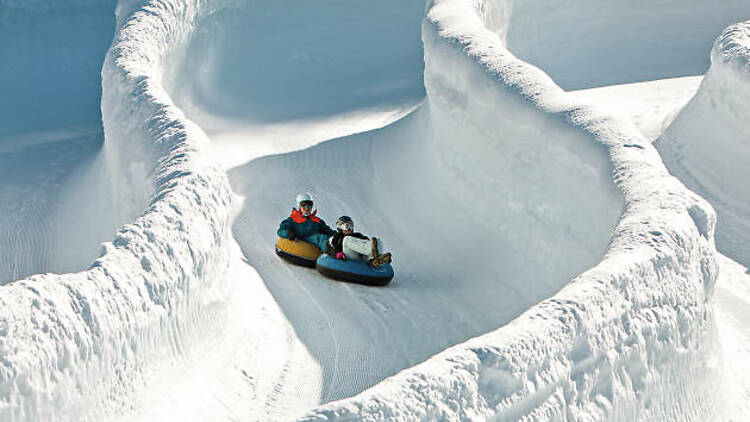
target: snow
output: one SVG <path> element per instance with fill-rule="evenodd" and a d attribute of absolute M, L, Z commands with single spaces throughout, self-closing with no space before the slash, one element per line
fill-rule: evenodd
<path fill-rule="evenodd" d="M 750 204 L 746 183 L 748 176 L 746 162 L 748 158 L 747 129 L 741 116 L 746 108 L 744 91 L 748 83 L 748 60 L 750 53 L 749 22 L 728 26 L 716 40 L 711 53 L 711 66 L 698 91 L 655 143 L 669 169 L 689 187 L 708 199 L 716 209 L 718 220 L 716 239 L 717 248 L 726 256 L 721 256 L 721 271 L 714 300 L 717 324 L 721 342 L 725 348 L 726 372 L 723 379 L 729 395 L 731 420 L 742 420 L 748 412 L 748 369 L 746 363 L 749 349 L 747 340 L 748 266 L 750 262 L 750 250 L 747 245 Z"/>
<path fill-rule="evenodd" d="M 228 170 L 234 192 L 244 197 L 233 231 L 250 264 L 256 267 L 301 340 L 317 361 L 307 363 L 320 367 L 322 379 L 296 386 L 289 380 L 284 383 L 291 392 L 281 392 L 284 402 L 309 400 L 307 407 L 350 396 L 456 343 L 489 331 L 515 317 L 525 308 L 558 290 L 568 279 L 599 260 L 622 209 L 621 197 L 611 180 L 611 169 L 605 148 L 569 134 L 569 149 L 582 142 L 593 163 L 580 169 L 573 165 L 547 175 L 542 166 L 527 179 L 535 183 L 536 196 L 527 198 L 520 189 L 529 183 L 514 182 L 512 173 L 489 174 L 504 157 L 500 153 L 481 163 L 450 145 L 451 137 L 432 137 L 427 104 L 384 129 L 365 132 L 382 123 L 379 110 L 363 109 L 359 134 L 319 144 L 319 140 L 343 133 L 342 121 L 352 122 L 345 116 L 316 120 L 309 116 L 293 118 L 285 123 L 255 123 L 233 123 L 238 119 L 216 121 L 210 102 L 201 108 L 200 95 L 180 91 L 180 79 L 193 80 L 204 71 L 186 63 L 187 76 L 175 71 L 174 94 L 201 126 L 207 128 L 218 152 L 245 148 L 242 165 Z M 274 230 L 297 191 L 313 188 L 318 206 L 330 223 L 332 209 L 353 215 L 362 231 L 384 237 L 399 261 L 414 263 L 399 270 L 399 277 L 388 290 L 375 292 L 353 286 L 333 285 L 306 270 L 291 268 L 268 253 L 276 239 Z M 508 149 L 517 155 L 526 153 L 528 161 L 544 158 L 543 138 L 560 125 L 550 121 L 548 131 L 537 135 L 535 151 L 509 142 Z M 505 212 L 501 200 L 488 197 L 489 186 L 500 186 L 512 193 L 517 206 Z M 384 100 L 393 104 L 392 120 L 398 119 L 413 101 L 398 92 Z M 553 261 L 529 250 L 552 250 L 555 244 L 567 247 L 571 252 Z M 480 221 L 496 213 L 501 225 L 456 225 L 455 215 L 462 215 L 462 221 Z M 601 201 L 592 202 L 584 216 L 570 215 L 582 198 L 597 197 L 604 195 Z M 564 189 L 564 183 L 581 185 L 575 198 L 559 195 L 553 200 L 540 200 Z M 489 255 L 502 257 L 503 276 L 482 264 Z M 492 141 L 473 133 L 464 138 L 478 149 Z M 294 135 L 295 129 L 320 126 L 320 138 L 308 133 Z M 218 46 L 197 40 L 203 54 L 213 55 Z M 525 201 L 537 201 L 539 211 L 525 215 Z M 421 85 L 422 65 L 416 66 L 410 80 Z M 319 101 L 314 92 L 301 92 L 299 101 Z M 471 254 L 464 245 L 474 243 L 483 254 Z M 271 150 L 280 154 L 253 160 L 260 153 Z M 505 295 L 502 307 L 489 292 Z M 415 9 L 413 22 L 420 23 L 422 10 Z M 456 173 L 471 162 L 477 170 Z M 559 225 L 570 218 L 580 218 L 577 224 Z M 489 234 L 497 240 L 475 244 Z M 460 228 L 435 233 L 434 227 Z M 268 56 L 270 73 L 278 68 Z M 348 84 L 331 88 L 350 92 Z M 559 151 L 577 160 L 565 147 Z M 374 17 L 370 27 L 384 21 Z M 432 213 L 429 204 L 440 204 Z M 221 41 L 226 35 L 211 35 Z M 592 224 L 597 230 L 582 230 Z M 202 91 L 215 92 L 210 86 Z M 528 227 L 538 225 L 532 233 Z"/>
<path fill-rule="evenodd" d="M 711 241 L 715 216 L 709 205 L 668 175 L 653 147 L 633 128 L 570 100 L 545 74 L 513 57 L 503 47 L 502 38 L 484 29 L 474 9 L 460 1 L 436 1 L 428 11 L 424 31 L 426 64 L 425 81 L 437 134 L 443 135 L 448 121 L 465 131 L 475 130 L 485 134 L 506 133 L 507 128 L 485 128 L 502 120 L 496 113 L 489 119 L 472 107 L 472 102 L 493 104 L 518 128 L 533 128 L 544 134 L 545 120 L 558 121 L 559 143 L 565 144 L 565 132 L 573 132 L 584 164 L 595 163 L 595 155 L 584 155 L 588 148 L 607 147 L 614 167 L 614 179 L 625 196 L 625 207 L 603 260 L 555 294 L 499 329 L 449 349 L 419 365 L 406 370 L 355 397 L 312 410 L 303 420 L 427 420 L 500 419 L 509 420 L 700 419 L 719 414 L 724 403 L 716 393 L 718 381 L 711 375 L 721 368 L 721 359 L 704 359 L 714 351 L 709 300 L 717 272 L 716 254 Z M 439 77 L 441 69 L 460 70 L 461 78 Z M 533 198 L 533 184 L 527 181 L 523 185 Z M 604 203 L 614 202 L 599 190 Z M 527 135 L 522 138 L 527 146 L 534 139 Z"/>
<path fill-rule="evenodd" d="M 653 81 L 639 82 L 573 91 L 569 97 L 575 102 L 599 109 L 598 113 L 608 115 L 621 122 L 631 122 L 648 141 L 653 141 L 661 135 L 684 106 L 695 94 L 703 78 L 702 76 L 662 79 Z"/>
<path fill-rule="evenodd" d="M 747 329 L 749 322 L 747 310 L 750 303 L 750 273 L 746 267 L 722 255 L 720 259 L 721 272 L 718 280 L 713 302 L 716 310 L 717 327 L 721 342 L 724 346 L 724 356 L 726 371 L 723 379 L 725 384 L 723 388 L 729 393 L 728 401 L 729 405 L 729 419 L 736 421 L 740 421 L 744 419 L 750 410 L 750 367 L 747 357 L 750 352 L 750 336 Z"/>
<path fill-rule="evenodd" d="M 746 181 L 750 179 L 750 171 L 746 164 L 750 156 L 750 147 L 746 140 L 750 133 L 742 115 L 747 108 L 748 66 L 750 40 L 747 35 L 750 25 L 745 23 L 728 27 L 717 40 L 711 54 L 711 67 L 696 94 L 656 143 L 669 169 L 689 187 L 709 200 L 716 209 L 721 222 L 717 230 L 717 246 L 723 253 L 745 265 L 750 265 L 750 248 L 746 234 L 750 229 L 750 196 Z"/>
<path fill-rule="evenodd" d="M 192 9 L 183 5 L 174 9 L 152 8 L 119 20 L 117 34 L 103 65 L 102 116 L 106 141 L 102 156 L 106 170 L 106 185 L 113 194 L 112 209 L 129 220 L 101 249 L 101 255 L 85 271 L 69 274 L 40 274 L 2 286 L 0 313 L 3 397 L 0 420 L 96 419 L 133 408 L 133 399 L 141 387 L 159 376 L 159 369 L 170 368 L 170 363 L 190 356 L 199 350 L 184 346 L 225 325 L 219 317 L 226 311 L 216 304 L 226 297 L 226 278 L 229 250 L 228 222 L 231 199 L 225 174 L 199 151 L 208 143 L 204 135 L 172 106 L 157 80 L 158 58 L 180 32 L 170 32 L 158 22 L 159 13 L 183 11 L 187 20 Z M 140 45 L 144 40 L 160 39 L 164 43 Z"/>
<path fill-rule="evenodd" d="M 571 90 L 704 74 L 709 66 L 709 53 L 713 42 L 725 27 L 750 16 L 750 4 L 741 0 L 727 0 L 719 3 L 702 1 L 660 0 L 649 2 L 626 2 L 615 0 L 600 0 L 594 5 L 589 1 L 535 0 L 517 2 L 486 0 L 478 3 L 512 3 L 512 12 L 508 24 L 499 28 L 507 33 L 507 48 L 522 60 L 533 63 L 551 75 L 560 86 L 567 90 Z"/>
<path fill-rule="evenodd" d="M 103 171 L 98 155 L 103 139 L 99 107 L 101 96 L 100 72 L 102 60 L 114 33 L 113 2 L 100 2 L 60 8 L 49 2 L 35 6 L 30 2 L 1 2 L 0 7 L 0 77 L 5 82 L 0 100 L 0 229 L 0 284 L 38 273 L 75 271 L 85 267 L 98 255 L 100 242 L 110 239 L 117 227 L 129 220 L 111 220 L 103 217 L 111 214 L 110 201 L 100 180 Z M 89 204 L 82 211 L 81 203 Z"/>
<path fill-rule="evenodd" d="M 111 3 L 68 0 L 61 2 L 1 2 L 0 22 L 15 42 L 0 44 L 2 55 L 28 59 L 22 70 L 0 65 L 0 76 L 25 82 L 1 103 L 0 164 L 0 239 L 20 244 L 0 251 L 0 365 L 0 420 L 725 420 L 742 418 L 750 390 L 742 377 L 746 355 L 746 262 L 742 262 L 742 181 L 741 112 L 748 51 L 745 24 L 729 28 L 716 42 L 708 75 L 707 49 L 723 27 L 746 15 L 750 6 L 737 1 L 683 6 L 667 0 L 637 7 L 614 2 L 569 2 L 557 8 L 538 2 L 440 0 L 421 2 L 347 0 L 328 4 L 218 0 L 121 0 L 114 9 L 117 27 L 81 24 L 112 13 Z M 321 215 L 330 223 L 340 214 L 353 215 L 358 230 L 384 238 L 393 253 L 396 279 L 383 289 L 331 282 L 308 269 L 289 266 L 272 254 L 276 224 L 287 215 L 295 193 L 312 189 Z M 83 53 L 55 50 L 45 33 L 64 33 Z M 46 109 L 35 117 L 27 112 L 26 94 L 38 89 Z M 72 72 L 35 84 L 49 63 Z M 703 131 L 714 134 L 724 149 L 702 148 Z M 90 83 L 101 64 L 101 93 Z M 674 167 L 668 148 L 686 152 Z M 716 227 L 718 247 L 740 264 L 717 254 L 713 241 Z M 692 113 L 709 116 L 703 130 Z M 621 54 L 598 59 L 617 46 Z M 104 57 L 102 40 L 113 43 Z M 78 97 L 57 86 L 86 94 Z"/>

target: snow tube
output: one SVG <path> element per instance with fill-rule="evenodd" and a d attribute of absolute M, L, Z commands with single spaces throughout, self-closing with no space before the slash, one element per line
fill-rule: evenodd
<path fill-rule="evenodd" d="M 316 265 L 317 271 L 324 275 L 333 279 L 372 286 L 384 286 L 388 284 L 394 276 L 394 272 L 393 267 L 389 264 L 385 264 L 375 268 L 370 268 L 366 262 L 358 260 L 339 260 L 324 254 L 317 258 Z"/>
<path fill-rule="evenodd" d="M 283 238 L 279 238 L 275 246 L 276 255 L 294 264 L 308 267 L 315 268 L 316 264 L 316 258 L 321 255 L 322 251 L 316 246 L 310 243 L 302 241 L 294 241 Z"/>

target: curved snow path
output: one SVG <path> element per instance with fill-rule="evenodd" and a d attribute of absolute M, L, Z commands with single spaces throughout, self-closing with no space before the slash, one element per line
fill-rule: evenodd
<path fill-rule="evenodd" d="M 291 40 L 302 41 L 321 28 L 304 26 L 309 9 L 290 19 L 305 31 L 264 40 L 252 39 L 254 31 L 267 32 L 264 16 L 247 26 L 248 15 L 213 15 L 217 25 L 236 19 L 229 28 L 244 35 L 218 41 L 228 50 L 208 58 L 195 54 L 184 59 L 187 64 L 205 60 L 210 69 L 196 67 L 195 79 L 216 77 L 226 82 L 189 85 L 180 93 L 179 71 L 165 75 L 178 102 L 214 139 L 214 151 L 229 171 L 235 193 L 242 195 L 233 231 L 245 256 L 258 272 L 244 264 L 235 246 L 229 276 L 233 298 L 227 305 L 208 301 L 208 326 L 218 331 L 184 356 L 179 353 L 191 336 L 184 336 L 179 325 L 169 334 L 173 354 L 165 359 L 173 368 L 154 374 L 167 375 L 168 382 L 143 379 L 151 385 L 138 398 L 144 402 L 132 405 L 145 421 L 179 416 L 183 419 L 253 417 L 258 420 L 290 418 L 315 405 L 349 396 L 460 341 L 497 328 L 595 262 L 606 243 L 608 214 L 596 228 L 595 239 L 574 265 L 541 268 L 528 251 L 512 251 L 513 243 L 483 244 L 466 254 L 464 244 L 471 244 L 493 229 L 478 224 L 487 214 L 471 213 L 482 198 L 482 183 L 494 183 L 492 165 L 472 169 L 458 148 L 428 157 L 453 172 L 446 176 L 440 170 L 411 180 L 393 177 L 391 170 L 413 166 L 418 170 L 430 169 L 421 165 L 426 139 L 404 142 L 423 134 L 424 109 L 412 112 L 419 99 L 409 74 L 399 76 L 379 67 L 359 79 L 346 79 L 340 92 L 330 92 L 329 81 L 316 65 L 308 45 L 260 73 L 244 72 L 250 62 L 228 53 L 247 42 L 269 54 Z M 373 289 L 332 282 L 303 269 L 286 265 L 271 254 L 276 223 L 288 212 L 290 198 L 301 189 L 315 189 L 319 206 L 330 223 L 341 209 L 354 216 L 363 232 L 383 235 L 396 254 L 398 278 L 388 289 Z M 654 107 L 659 113 L 630 116 L 647 138 L 659 133 L 672 114 L 670 107 Z M 456 175 L 479 187 L 458 201 L 445 197 Z M 467 220 L 465 233 L 429 237 L 437 223 L 453 223 L 457 217 Z M 363 72 L 349 61 L 349 53 L 362 50 L 355 40 L 333 58 L 351 76 Z M 719 319 L 740 321 L 726 327 L 738 329 L 745 320 L 734 297 L 723 297 L 729 313 Z M 356 20 L 339 27 L 328 22 L 332 36 L 364 25 Z M 592 92 L 580 93 L 581 101 L 611 108 Z M 598 163 L 601 153 L 585 151 L 583 164 Z M 291 85 L 286 91 L 267 82 L 284 76 Z M 689 96 L 677 88 L 666 101 L 678 103 Z M 243 368 L 262 368 L 269 378 L 256 379 Z M 390 45 L 379 52 L 391 54 L 400 31 L 391 31 Z M 486 256 L 503 256 L 505 261 L 485 266 Z M 280 96 L 302 88 L 309 89 L 304 97 Z M 299 62 L 306 62 L 306 78 L 297 78 Z M 81 196 L 80 192 L 61 195 L 73 203 Z M 269 322 L 267 327 L 252 327 L 250 321 Z M 382 17 L 401 16 L 384 8 Z M 287 16 L 284 6 L 270 13 Z M 420 190 L 428 182 L 437 182 L 431 190 Z M 547 281 L 543 286 L 532 284 L 538 277 Z M 150 272 L 148 260 L 139 264 Z M 483 211 L 498 209 L 495 202 Z M 332 93 L 327 102 L 318 97 Z M 732 272 L 740 280 L 741 268 Z M 602 184 L 604 196 L 612 193 Z M 45 242 L 32 239 L 32 246 Z M 230 321 L 221 328 L 217 321 Z M 88 306 L 84 296 L 77 301 Z"/>
<path fill-rule="evenodd" d="M 456 344 L 504 325 L 531 305 L 553 294 L 570 279 L 599 260 L 622 208 L 621 199 L 610 177 L 611 169 L 604 146 L 579 144 L 575 134 L 564 134 L 554 148 L 524 137 L 540 137 L 536 130 L 507 133 L 507 150 L 476 156 L 474 151 L 491 150 L 494 140 L 467 131 L 463 144 L 437 146 L 423 106 L 415 109 L 423 94 L 420 29 L 424 10 L 415 3 L 407 8 L 363 2 L 349 8 L 341 7 L 322 24 L 306 18 L 308 5 L 291 12 L 283 6 L 269 5 L 261 11 L 251 7 L 215 13 L 200 26 L 168 81 L 175 102 L 211 136 L 214 154 L 227 166 L 233 190 L 242 202 L 232 231 L 249 264 L 253 265 L 291 325 L 290 347 L 307 349 L 309 356 L 290 354 L 285 368 L 272 376 L 279 385 L 265 400 L 269 419 L 288 419 L 316 405 L 349 397 Z M 296 192 L 312 190 L 320 215 L 331 224 L 341 213 L 353 216 L 359 231 L 383 238 L 394 255 L 397 278 L 387 288 L 379 289 L 334 282 L 307 269 L 290 266 L 272 254 L 278 223 L 289 214 Z M 267 34 L 266 22 L 295 22 L 295 31 Z M 319 368 L 318 378 L 292 378 L 307 366 Z M 237 57 L 235 51 L 253 51 L 252 57 Z M 322 41 L 333 38 L 340 40 L 334 46 Z M 562 196 L 562 186 L 576 186 Z M 537 209 L 524 212 L 526 201 Z M 562 156 L 565 164 L 551 167 Z M 505 153 L 520 160 L 511 163 Z"/>
<path fill-rule="evenodd" d="M 456 343 L 483 333 L 507 322 L 526 307 L 497 309 L 497 296 L 487 284 L 454 289 L 436 282 L 440 275 L 431 274 L 429 285 L 420 280 L 431 271 L 429 265 L 412 272 L 402 270 L 392 288 L 376 290 L 332 282 L 311 275 L 309 270 L 291 267 L 268 254 L 275 240 L 274 229 L 280 217 L 274 211 L 283 207 L 298 190 L 315 189 L 321 212 L 333 208 L 344 209 L 349 215 L 372 216 L 372 208 L 378 209 L 379 218 L 364 220 L 365 227 L 375 227 L 387 239 L 405 234 L 404 227 L 414 228 L 414 223 L 394 223 L 392 215 L 396 205 L 384 207 L 364 192 L 382 189 L 367 183 L 378 183 L 376 151 L 382 149 L 395 151 L 393 139 L 404 133 L 416 133 L 422 117 L 418 111 L 383 130 L 327 141 L 336 137 L 377 128 L 400 118 L 412 108 L 412 104 L 356 111 L 349 114 L 307 118 L 284 122 L 266 114 L 272 123 L 245 122 L 236 116 L 216 117 L 215 110 L 207 111 L 188 100 L 185 106 L 207 131 L 214 141 L 214 150 L 229 171 L 234 191 L 242 197 L 243 204 L 234 226 L 233 232 L 250 264 L 255 267 L 291 325 L 291 344 L 304 347 L 311 355 L 291 357 L 276 379 L 279 384 L 267 401 L 266 415 L 272 418 L 287 418 L 305 407 L 350 396 Z M 600 114 L 612 116 L 623 125 L 633 124 L 649 141 L 657 138 L 697 89 L 702 77 L 682 78 L 570 92 L 570 97 L 582 104 L 601 108 Z M 312 362 L 320 368 L 319 378 L 293 381 L 287 377 Z M 398 251 L 397 257 L 411 263 L 423 260 L 432 253 L 425 247 L 422 255 L 405 250 Z M 482 295 L 494 297 L 483 312 L 480 299 Z M 273 402 L 287 403 L 297 401 L 298 407 L 282 409 Z M 419 309 L 419 323 L 415 322 L 414 309 Z M 258 158 L 269 154 L 283 154 L 277 157 Z M 414 238 L 411 249 L 420 242 Z M 330 221 L 336 216 L 323 214 Z M 520 303 L 509 299 L 506 304 Z M 549 290 L 538 298 L 554 292 Z"/>

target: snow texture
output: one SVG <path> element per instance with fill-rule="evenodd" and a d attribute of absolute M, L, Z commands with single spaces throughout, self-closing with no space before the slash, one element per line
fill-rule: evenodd
<path fill-rule="evenodd" d="M 729 26 L 716 41 L 711 53 L 711 66 L 695 96 L 680 113 L 655 144 L 661 153 L 668 168 L 690 188 L 709 200 L 717 210 L 719 221 L 716 237 L 717 246 L 722 252 L 746 266 L 750 265 L 750 248 L 746 233 L 750 232 L 750 193 L 747 188 L 747 182 L 750 178 L 750 169 L 747 164 L 750 159 L 750 130 L 745 119 L 750 90 L 750 21 Z"/>
<path fill-rule="evenodd" d="M 448 197 L 455 212 L 471 217 L 469 234 L 488 230 L 476 222 L 495 215 L 507 223 L 492 229 L 499 240 L 480 257 L 510 265 L 508 256 L 520 257 L 507 284 L 514 304 L 501 297 L 483 297 L 482 312 L 501 307 L 503 324 L 516 315 L 514 307 L 528 310 L 505 325 L 433 355 L 434 342 L 418 350 L 429 358 L 356 395 L 309 411 L 301 420 L 721 420 L 722 398 L 716 374 L 722 372 L 708 303 L 717 277 L 717 256 L 713 241 L 716 216 L 710 205 L 668 174 L 657 152 L 637 129 L 621 125 L 574 101 L 543 71 L 515 57 L 508 49 L 516 33 L 507 30 L 534 19 L 534 3 L 526 11 L 509 0 L 437 0 L 428 2 L 423 27 L 426 101 L 419 110 L 388 128 L 365 135 L 363 143 L 327 143 L 306 153 L 348 163 L 359 152 L 377 182 L 372 193 L 393 209 L 393 216 L 408 216 L 410 204 L 434 203 Z M 231 263 L 238 252 L 230 234 L 232 196 L 226 174 L 208 151 L 207 135 L 172 100 L 174 64 L 202 23 L 238 8 L 236 1 L 120 0 L 116 10 L 116 33 L 103 65 L 101 107 L 105 140 L 101 157 L 115 221 L 127 221 L 87 270 L 78 273 L 35 275 L 0 287 L 0 420 L 102 420 L 141 412 L 144 392 L 199 360 L 209 349 L 217 359 L 174 378 L 194 382 L 164 387 L 178 392 L 201 385 L 210 369 L 223 376 L 236 368 L 234 358 L 256 363 L 243 373 L 249 384 L 213 379 L 206 388 L 231 385 L 231 398 L 208 409 L 254 407 L 246 413 L 258 415 L 274 403 L 252 403 L 264 390 L 283 390 L 293 377 L 318 383 L 322 376 L 313 367 L 302 373 L 289 373 L 283 356 L 310 362 L 255 273 L 238 271 Z M 737 59 L 714 61 L 700 92 L 710 92 L 710 78 L 732 84 L 728 71 L 742 80 L 742 26 L 714 48 Z M 2 2 L 2 19 L 11 20 L 32 12 L 52 13 L 60 2 Z M 230 418 L 238 412 L 193 414 L 202 404 L 196 395 L 190 407 L 169 409 L 167 417 Z M 260 183 L 278 183 L 263 179 L 275 159 L 297 164 L 297 154 L 263 160 L 247 171 Z M 488 287 L 498 279 L 496 267 L 464 268 Z M 269 359 L 278 359 L 281 384 L 263 384 Z M 444 217 L 426 211 L 423 218 L 437 225 Z M 249 281 L 239 290 L 230 281 L 238 276 Z M 232 296 L 248 298 L 241 313 Z M 406 200 L 386 187 L 402 185 Z M 85 7 L 93 1 L 70 1 L 70 7 Z M 332 194 L 322 198 L 323 204 L 340 201 Z M 392 222 L 389 233 L 407 232 Z M 399 245 L 397 236 L 389 236 L 389 245 Z M 452 256 L 433 255 L 433 263 Z M 380 221 L 403 221 L 386 215 Z M 352 97 L 354 105 L 367 96 Z"/>
<path fill-rule="evenodd" d="M 318 398 L 305 408 L 350 396 L 453 345 L 503 326 L 530 306 L 555 293 L 574 276 L 599 262 L 623 207 L 622 196 L 612 181 L 612 171 L 606 147 L 578 135 L 558 119 L 525 119 L 522 112 L 493 125 L 438 125 L 441 117 L 431 118 L 432 98 L 418 110 L 384 128 L 288 150 L 288 133 L 262 136 L 257 129 L 236 135 L 236 145 L 277 154 L 252 160 L 229 171 L 233 190 L 244 198 L 233 232 L 249 263 L 255 267 L 289 319 L 301 343 L 309 350 L 321 372 L 319 392 L 317 378 L 295 387 L 294 380 L 283 380 L 280 397 L 296 402 Z M 201 99 L 205 93 L 235 91 L 229 98 L 238 116 L 255 107 L 256 96 L 283 87 L 258 87 L 256 81 L 292 73 L 292 86 L 304 87 L 277 102 L 317 105 L 306 110 L 336 112 L 329 99 L 353 98 L 364 88 L 379 87 L 386 74 L 413 93 L 412 84 L 423 87 L 423 66 L 416 62 L 402 83 L 403 61 L 393 66 L 381 49 L 368 49 L 365 70 L 351 64 L 350 51 L 359 52 L 363 33 L 347 23 L 321 25 L 316 19 L 297 29 L 303 34 L 322 32 L 324 41 L 346 32 L 346 40 L 332 46 L 312 43 L 310 58 L 289 68 L 289 55 L 297 49 L 297 36 L 265 38 L 263 25 L 256 36 L 242 36 L 249 28 L 224 25 L 221 30 L 200 28 L 198 45 L 172 83 L 178 94 L 189 81 L 199 80 L 200 90 L 175 97 L 190 104 L 190 114 L 202 126 L 213 123 L 192 106 L 198 104 L 213 111 L 215 101 Z M 268 255 L 275 241 L 275 228 L 297 190 L 314 189 L 318 207 L 330 223 L 336 211 L 353 215 L 364 233 L 382 236 L 397 258 L 398 278 L 388 289 L 366 290 L 328 282 L 310 271 L 298 271 Z M 419 38 L 422 7 L 397 20 L 407 19 L 415 26 L 394 26 L 393 8 L 399 2 L 355 3 L 348 13 L 368 10 L 364 45 L 380 27 L 399 29 L 410 53 Z M 299 21 L 298 13 L 264 7 L 260 18 L 256 8 L 231 10 L 232 22 Z M 488 104 L 503 106 L 495 96 L 485 96 L 470 104 L 458 103 L 448 111 L 477 117 L 473 122 L 493 121 Z M 208 63 L 245 60 L 242 73 L 254 75 L 246 80 L 227 71 L 233 84 L 202 67 L 193 57 L 213 57 Z M 279 47 L 258 66 L 251 58 L 235 59 L 234 52 L 269 43 Z M 347 78 L 323 78 L 315 65 L 323 57 Z M 377 88 L 376 100 L 392 100 L 399 95 Z M 224 142 L 223 127 L 210 134 L 214 143 Z M 560 146 L 549 145 L 544 139 L 560 135 Z M 467 85 L 483 76 L 483 72 L 467 75 Z M 444 109 L 452 98 L 444 96 L 435 100 Z M 383 43 L 398 48 L 390 33 Z M 320 83 L 333 94 L 320 97 Z M 219 41 L 231 38 L 231 49 Z M 449 78 L 445 72 L 430 77 Z M 250 111 L 249 121 L 259 117 Z M 290 364 L 292 374 L 298 362 Z"/>
<path fill-rule="evenodd" d="M 217 316 L 223 309 L 215 305 L 225 299 L 228 255 L 230 192 L 225 173 L 205 156 L 207 138 L 173 105 L 161 86 L 159 68 L 164 55 L 187 34 L 199 10 L 197 2 L 155 1 L 131 13 L 121 2 L 117 17 L 117 32 L 102 69 L 103 83 L 102 112 L 106 141 L 104 154 L 120 211 L 136 218 L 119 230 L 113 241 L 103 244 L 101 256 L 85 271 L 68 275 L 40 274 L 2 286 L 0 302 L 0 420 L 95 420 L 131 406 L 132 392 L 170 362 L 190 353 L 192 344 L 206 332 L 221 331 Z"/>
<path fill-rule="evenodd" d="M 451 348 L 401 373 L 354 397 L 318 408 L 301 419 L 306 421 L 331 420 L 698 420 L 717 417 L 723 405 L 713 375 L 721 367 L 721 358 L 711 359 L 713 343 L 711 311 L 708 306 L 717 274 L 717 257 L 713 242 L 715 215 L 709 204 L 689 191 L 666 171 L 655 149 L 637 132 L 621 128 L 612 121 L 567 101 L 563 92 L 542 71 L 515 58 L 504 46 L 503 38 L 487 27 L 501 28 L 510 10 L 510 2 L 445 0 L 430 3 L 423 29 L 426 65 L 425 76 L 430 116 L 437 129 L 457 127 L 502 134 L 504 115 L 533 129 L 553 124 L 566 125 L 581 160 L 589 165 L 595 162 L 591 150 L 606 148 L 611 158 L 615 180 L 625 198 L 625 207 L 603 260 L 574 279 L 558 293 L 530 309 L 506 326 Z M 474 110 L 472 102 L 493 104 L 502 101 L 494 120 L 461 109 Z M 506 17 L 483 23 L 482 14 Z"/>

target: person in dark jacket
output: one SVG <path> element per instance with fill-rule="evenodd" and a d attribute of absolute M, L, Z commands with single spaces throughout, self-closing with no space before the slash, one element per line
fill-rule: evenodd
<path fill-rule="evenodd" d="M 337 231 L 333 236 L 329 238 L 325 253 L 340 260 L 353 259 L 367 261 L 370 266 L 375 267 L 392 261 L 391 252 L 380 253 L 383 249 L 383 245 L 381 240 L 374 237 L 371 239 L 364 235 L 358 232 L 354 232 L 354 224 L 352 219 L 348 216 L 342 216 L 337 219 L 336 224 Z"/>
<path fill-rule="evenodd" d="M 290 216 L 281 222 L 277 232 L 278 236 L 284 238 L 295 241 L 300 240 L 310 243 L 325 251 L 329 237 L 337 233 L 329 227 L 321 218 L 317 217 L 317 210 L 313 210 L 313 197 L 308 193 L 303 193 L 296 196 L 297 208 L 293 208 Z"/>

